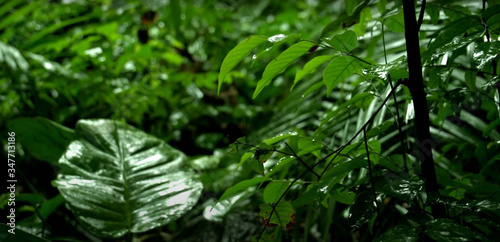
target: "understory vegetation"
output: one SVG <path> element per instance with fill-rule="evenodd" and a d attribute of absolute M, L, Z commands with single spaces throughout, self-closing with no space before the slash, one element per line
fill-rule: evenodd
<path fill-rule="evenodd" d="M 500 80 L 498 74 L 500 54 L 500 0 L 331 0 L 252 1 L 240 0 L 98 0 L 94 1 L 0 0 L 0 116 L 1 138 L 7 173 L 2 178 L 15 185 L 15 191 L 5 190 L 0 194 L 0 239 L 11 241 L 434 241 L 494 241 L 500 233 Z"/>

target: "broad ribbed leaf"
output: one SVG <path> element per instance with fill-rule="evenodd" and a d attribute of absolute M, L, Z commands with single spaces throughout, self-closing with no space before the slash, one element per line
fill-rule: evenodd
<path fill-rule="evenodd" d="M 65 153 L 59 161 L 61 169 L 55 184 L 80 222 L 89 230 L 102 237 L 118 238 L 128 233 L 140 233 L 166 224 L 179 218 L 193 207 L 201 195 L 202 185 L 192 172 L 183 168 L 186 158 L 184 154 L 168 145 L 162 141 L 126 124 L 109 120 L 82 120 L 77 123 L 75 131 L 80 138 L 72 142 Z"/>
<path fill-rule="evenodd" d="M 332 60 L 327 66 L 323 73 L 323 81 L 327 87 L 327 95 L 328 97 L 334 87 L 351 75 L 357 70 L 361 68 L 361 67 L 357 59 L 347 56 L 342 56 Z"/>
<path fill-rule="evenodd" d="M 454 38 L 451 42 L 446 43 L 441 47 L 435 50 L 431 55 L 431 60 L 434 60 L 442 56 L 447 53 L 456 51 L 461 48 L 470 44 L 470 43 L 483 37 L 484 35 L 481 31 L 480 33 L 474 34 L 466 37 L 458 36 Z"/>
<path fill-rule="evenodd" d="M 431 57 L 438 48 L 442 48 L 446 44 L 452 41 L 455 37 L 460 35 L 464 33 L 469 29 L 475 27 L 481 27 L 482 29 L 482 24 L 480 18 L 476 16 L 469 16 L 462 18 L 447 24 L 439 35 L 430 45 L 427 51 L 422 54 L 422 60 L 424 61 Z"/>
<path fill-rule="evenodd" d="M 245 40 L 241 42 L 227 54 L 223 61 L 219 75 L 218 86 L 218 93 L 219 93 L 223 83 L 224 79 L 230 71 L 248 55 L 254 48 L 263 43 L 267 41 L 267 37 L 263 36 L 251 36 Z"/>
<path fill-rule="evenodd" d="M 38 117 L 36 118 L 21 118 L 15 119 L 9 122 L 8 125 L 10 131 L 14 131 L 18 140 L 29 153 L 29 154 L 38 159 L 52 163 L 57 163 L 57 162 L 75 136 L 74 131 L 45 118 Z"/>
<path fill-rule="evenodd" d="M 270 84 L 272 80 L 276 75 L 280 74 L 285 71 L 288 66 L 295 60 L 301 56 L 309 52 L 312 47 L 316 45 L 315 43 L 307 41 L 302 41 L 293 45 L 283 52 L 277 57 L 268 64 L 265 69 L 261 80 L 257 84 L 257 86 L 253 96 L 255 99 L 263 89 Z"/>
<path fill-rule="evenodd" d="M 333 58 L 333 55 L 324 55 L 322 56 L 318 56 L 307 62 L 302 70 L 298 71 L 297 71 L 292 89 L 302 78 L 309 74 L 313 72 L 320 66 Z"/>
<path fill-rule="evenodd" d="M 349 30 L 341 34 L 337 35 L 336 35 L 329 40 L 328 43 L 334 48 L 340 51 L 345 52 L 349 52 L 355 48 L 357 44 L 357 36 L 355 32 L 350 30 Z"/>

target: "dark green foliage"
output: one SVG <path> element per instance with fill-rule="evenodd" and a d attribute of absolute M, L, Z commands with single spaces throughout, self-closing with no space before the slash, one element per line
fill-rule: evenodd
<path fill-rule="evenodd" d="M 421 1 L 396 0 L 292 1 L 286 4 L 276 1 L 211 0 L 207 1 L 14 1 L 0 1 L 0 126 L 6 131 L 16 133 L 17 219 L 16 241 L 97 241 L 101 240 L 140 241 L 475 241 L 497 240 L 500 231 L 500 179 L 498 175 L 500 155 L 499 1 L 427 1 L 424 9 Z M 1 216 L 7 215 L 9 192 L 0 195 Z M 415 97 L 415 74 L 423 77 L 420 99 Z M 405 14 L 403 7 L 415 6 L 416 14 Z M 412 41 L 405 40 L 410 28 L 414 29 Z M 7 132 L 2 133 L 2 144 L 7 147 Z M 3 224 L 0 239 L 9 234 Z M 429 167 L 435 168 L 435 176 L 428 176 Z M 423 157 L 434 161 L 421 166 Z M 408 51 L 406 45 L 409 41 L 415 46 Z M 429 117 L 421 120 L 422 109 Z M 417 61 L 423 64 L 415 73 Z M 421 60 L 413 58 L 418 52 Z"/>

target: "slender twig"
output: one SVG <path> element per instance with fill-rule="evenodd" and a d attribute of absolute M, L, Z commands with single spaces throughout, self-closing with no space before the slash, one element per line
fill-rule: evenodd
<path fill-rule="evenodd" d="M 319 180 L 320 176 L 313 170 L 312 169 L 312 168 L 307 165 L 296 153 L 289 145 L 286 141 L 285 144 L 289 149 L 290 149 L 293 154 L 293 156 L 303 164 L 308 170 L 309 171 L 311 171 Z"/>
<path fill-rule="evenodd" d="M 378 217 L 380 217 L 378 204 L 377 202 L 377 198 L 376 194 L 375 185 L 372 172 L 371 161 L 369 155 L 368 143 L 366 133 L 366 128 L 363 128 L 364 143 L 365 143 L 366 154 L 368 161 L 369 174 L 372 190 L 374 198 L 374 201 Z"/>
<path fill-rule="evenodd" d="M 397 103 L 397 100 L 394 88 L 390 74 L 388 74 L 388 78 L 391 88 L 394 100 L 394 104 L 396 109 L 397 121 L 398 133 L 399 131 L 401 145 L 403 146 L 403 151 L 404 151 L 403 156 L 404 166 L 407 173 L 409 170 L 408 168 L 406 156 L 407 152 L 407 148 L 404 141 L 404 135 L 403 135 L 401 126 L 402 124 Z M 383 47 L 385 63 L 386 65 L 388 64 L 387 59 L 386 49 L 385 42 L 385 37 L 384 26 L 382 23 L 382 33 Z M 425 5 L 425 0 L 424 1 L 423 5 Z"/>
<path fill-rule="evenodd" d="M 276 148 L 270 149 L 263 149 L 259 147 L 248 143 L 245 143 L 238 141 L 233 142 L 236 144 L 241 144 L 247 146 L 253 147 L 262 152 L 275 152 L 289 156 L 295 156 L 292 154 L 288 153 L 275 149 Z"/>
<path fill-rule="evenodd" d="M 329 162 L 320 175 L 320 177 L 324 174 L 333 161 L 342 150 L 354 141 L 355 138 L 359 135 L 360 135 L 364 128 L 365 128 L 372 122 L 375 117 L 385 105 L 389 99 L 390 99 L 392 94 L 398 86 L 402 83 L 398 81 L 395 86 L 395 89 L 392 90 L 379 107 L 374 113 L 358 131 L 350 140 L 341 147 L 333 152 L 332 152 L 323 158 L 311 167 L 313 168 L 319 164 L 320 163 L 327 159 L 334 154 L 337 153 L 333 159 Z"/>
<path fill-rule="evenodd" d="M 422 3 L 420 11 L 418 20 L 417 25 L 418 26 L 417 28 L 419 31 L 422 24 L 425 10 L 426 4 L 426 0 L 423 0 Z"/>
<path fill-rule="evenodd" d="M 409 172 L 409 169 L 407 163 L 407 156 L 406 158 L 407 151 L 407 147 L 405 143 L 405 137 L 403 134 L 402 127 L 401 129 L 402 124 L 400 116 L 399 109 L 397 103 L 397 99 L 395 93 L 395 91 L 393 91 L 394 104 L 396 109 L 397 121 L 398 132 L 400 137 L 401 146 L 403 147 L 403 157 L 404 167 L 406 172 Z M 393 83 L 392 85 L 392 80 L 390 74 L 388 74 L 388 77 L 390 85 L 392 90 L 394 90 Z"/>

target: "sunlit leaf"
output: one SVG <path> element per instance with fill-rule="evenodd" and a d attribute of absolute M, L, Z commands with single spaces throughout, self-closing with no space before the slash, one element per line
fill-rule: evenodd
<path fill-rule="evenodd" d="M 384 25 L 391 31 L 397 33 L 404 33 L 405 31 L 404 19 L 404 15 L 402 10 L 401 10 L 395 15 L 393 15 L 389 17 L 384 20 Z"/>
<path fill-rule="evenodd" d="M 288 66 L 294 61 L 301 56 L 309 52 L 312 47 L 316 45 L 315 43 L 307 41 L 302 41 L 295 44 L 290 47 L 286 50 L 282 52 L 279 56 L 274 59 L 267 65 L 265 69 L 261 80 L 257 84 L 256 90 L 253 95 L 253 98 L 256 98 L 261 91 L 267 86 L 271 83 L 272 79 L 279 74 L 285 71 Z"/>
<path fill-rule="evenodd" d="M 452 22 L 446 25 L 441 31 L 438 36 L 430 45 L 426 52 L 423 53 L 422 58 L 424 61 L 431 57 L 437 49 L 452 41 L 456 36 L 460 36 L 468 30 L 475 27 L 482 27 L 481 20 L 476 16 L 467 16 Z"/>
<path fill-rule="evenodd" d="M 266 178 L 262 177 L 254 177 L 254 178 L 247 180 L 242 181 L 227 189 L 219 199 L 219 201 L 223 200 L 236 194 L 250 187 L 260 183 L 267 180 Z"/>
<path fill-rule="evenodd" d="M 323 81 L 327 88 L 327 95 L 328 97 L 334 87 L 335 87 L 340 83 L 353 74 L 358 70 L 362 68 L 358 60 L 352 57 L 346 56 L 342 56 L 337 58 L 336 58 L 331 61 L 330 62 L 325 69 L 323 73 Z"/>
<path fill-rule="evenodd" d="M 297 83 L 307 75 L 313 72 L 320 66 L 334 57 L 333 55 L 325 55 L 321 56 L 318 56 L 314 58 L 308 62 L 306 64 L 302 70 L 297 71 L 294 81 L 294 85 L 292 86 L 292 90 L 296 83 Z"/>
<path fill-rule="evenodd" d="M 219 93 L 223 83 L 224 79 L 230 71 L 248 55 L 254 48 L 263 43 L 267 41 L 267 37 L 263 36 L 251 36 L 245 40 L 241 42 L 227 54 L 222 63 L 219 75 L 218 82 L 218 93 Z"/>
<path fill-rule="evenodd" d="M 348 30 L 343 33 L 338 35 L 336 35 L 329 40 L 328 41 L 329 44 L 334 48 L 340 51 L 347 52 L 349 52 L 355 48 L 357 44 L 357 36 L 354 31 Z"/>
<path fill-rule="evenodd" d="M 281 181 L 271 181 L 266 187 L 263 194 L 264 202 L 269 203 L 273 203 L 277 202 L 280 197 L 281 197 L 289 185 L 289 182 Z"/>
<path fill-rule="evenodd" d="M 71 143 L 65 153 L 59 161 L 60 171 L 58 177 L 54 182 L 78 220 L 89 230 L 102 237 L 118 238 L 128 233 L 140 233 L 166 224 L 177 219 L 192 208 L 196 203 L 201 194 L 202 184 L 198 180 L 193 172 L 183 168 L 186 162 L 186 156 L 181 152 L 171 147 L 162 141 L 126 124 L 109 120 L 80 120 L 77 124 L 75 130 L 79 138 Z"/>

